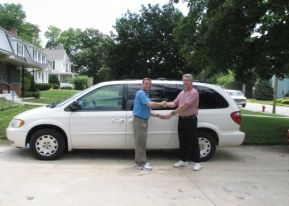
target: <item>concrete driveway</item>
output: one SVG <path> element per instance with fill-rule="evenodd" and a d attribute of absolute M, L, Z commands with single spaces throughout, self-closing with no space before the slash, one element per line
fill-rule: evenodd
<path fill-rule="evenodd" d="M 153 171 L 141 171 L 136 169 L 133 163 L 134 151 L 98 150 L 75 150 L 65 155 L 57 161 L 41 161 L 34 159 L 32 155 L 28 149 L 19 149 L 3 144 L 0 147 L 0 205 L 113 205 L 215 205 L 219 206 L 226 205 L 264 205 L 268 206 L 289 204 L 288 190 L 289 186 L 289 146 L 243 146 L 218 148 L 214 157 L 209 162 L 203 162 L 201 171 L 197 172 L 192 170 L 192 163 L 186 168 L 176 169 L 171 166 L 177 161 L 176 151 L 148 151 L 148 158 L 153 167 Z"/>

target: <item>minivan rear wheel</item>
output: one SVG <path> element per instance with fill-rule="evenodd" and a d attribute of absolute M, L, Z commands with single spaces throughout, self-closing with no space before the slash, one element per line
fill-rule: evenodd
<path fill-rule="evenodd" d="M 199 143 L 200 153 L 201 162 L 203 162 L 209 160 L 214 154 L 216 150 L 216 143 L 213 137 L 210 133 L 202 131 L 200 132 L 198 132 L 198 139 Z"/>
<path fill-rule="evenodd" d="M 65 142 L 62 134 L 59 132 L 55 130 L 51 129 L 42 129 L 37 131 L 32 135 L 32 136 L 29 143 L 30 149 L 33 154 L 37 159 L 44 160 L 53 160 L 57 159 L 62 155 L 65 150 Z"/>

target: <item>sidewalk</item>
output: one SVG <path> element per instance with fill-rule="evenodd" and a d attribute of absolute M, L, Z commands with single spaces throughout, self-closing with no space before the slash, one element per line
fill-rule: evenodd
<path fill-rule="evenodd" d="M 28 105 L 41 106 L 45 106 L 49 104 L 38 103 L 30 102 L 26 102 L 22 101 L 21 104 Z"/>

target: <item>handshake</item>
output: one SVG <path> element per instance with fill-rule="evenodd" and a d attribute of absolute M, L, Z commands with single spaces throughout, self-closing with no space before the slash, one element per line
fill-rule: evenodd
<path fill-rule="evenodd" d="M 171 112 L 166 115 L 157 114 L 157 118 L 158 117 L 163 120 L 166 119 L 166 120 L 171 118 L 172 116 L 172 112 Z M 168 103 L 165 101 L 161 101 L 163 102 L 159 103 L 159 106 L 164 107 L 162 108 L 166 108 L 169 107 Z"/>
<path fill-rule="evenodd" d="M 168 107 L 168 103 L 166 101 L 162 101 L 160 104 L 160 106 L 165 108 Z"/>

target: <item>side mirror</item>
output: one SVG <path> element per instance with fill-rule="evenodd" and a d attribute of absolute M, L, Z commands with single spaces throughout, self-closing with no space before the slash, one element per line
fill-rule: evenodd
<path fill-rule="evenodd" d="M 80 104 L 79 106 L 78 103 L 75 101 L 73 102 L 72 103 L 69 108 L 70 108 L 71 111 L 81 110 Z"/>

